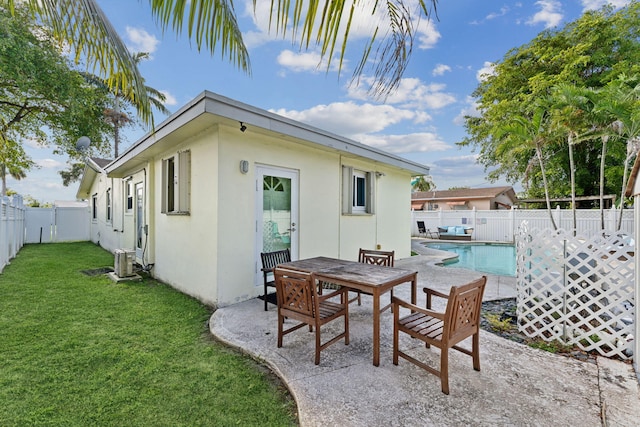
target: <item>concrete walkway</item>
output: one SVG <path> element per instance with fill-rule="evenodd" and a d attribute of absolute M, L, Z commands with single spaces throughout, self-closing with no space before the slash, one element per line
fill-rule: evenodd
<path fill-rule="evenodd" d="M 402 359 L 396 367 L 392 362 L 392 314 L 388 311 L 381 316 L 381 362 L 379 367 L 372 366 L 372 347 L 371 298 L 363 294 L 362 306 L 350 305 L 350 344 L 337 343 L 322 351 L 320 365 L 313 364 L 314 338 L 304 328 L 285 337 L 282 349 L 276 347 L 277 321 L 275 306 L 264 312 L 262 300 L 255 299 L 216 310 L 210 320 L 211 333 L 218 339 L 245 352 L 270 367 L 286 383 L 298 406 L 299 420 L 302 426 L 616 426 L 640 426 L 640 387 L 632 365 L 600 357 L 596 363 L 584 362 L 538 350 L 481 331 L 481 372 L 473 371 L 470 357 L 455 351 L 450 352 L 450 395 L 441 394 L 439 378 Z M 396 261 L 396 266 L 419 270 L 419 288 L 427 286 L 447 292 L 451 285 L 463 284 L 481 275 L 468 270 L 446 268 L 435 265 L 445 254 L 424 247 L 419 239 L 414 239 L 411 246 L 422 255 Z M 515 279 L 502 276 L 490 276 L 484 300 L 515 297 Z M 426 349 L 415 340 L 403 336 L 400 346 L 436 368 L 439 362 L 439 349 Z M 338 321 L 323 327 L 323 338 L 329 338 L 342 326 Z M 408 301 L 411 287 L 407 284 L 396 287 L 395 294 Z M 419 291 L 418 304 L 424 306 L 424 294 Z"/>

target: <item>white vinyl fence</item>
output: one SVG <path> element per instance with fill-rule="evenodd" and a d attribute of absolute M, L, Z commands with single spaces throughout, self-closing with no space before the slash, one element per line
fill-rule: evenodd
<path fill-rule="evenodd" d="M 26 243 L 47 243 L 77 241 L 86 241 L 90 240 L 90 209 L 88 205 L 84 206 L 75 206 L 71 207 L 61 206 L 55 206 L 51 208 L 26 208 L 26 217 L 25 221 L 26 235 Z"/>
<path fill-rule="evenodd" d="M 0 273 L 13 257 L 15 257 L 24 244 L 25 209 L 22 198 L 19 196 L 15 195 L 11 197 L 0 197 Z"/>
<path fill-rule="evenodd" d="M 629 359 L 633 352 L 635 304 L 634 286 L 635 280 L 634 246 L 629 238 L 622 239 L 615 235 L 603 236 L 599 234 L 574 236 L 573 232 L 533 229 L 529 229 L 526 222 L 521 226 L 517 241 L 517 313 L 519 330 L 530 337 L 537 337 L 547 341 L 557 341 L 569 345 L 576 345 L 584 351 L 596 351 L 603 356 Z"/>
<path fill-rule="evenodd" d="M 472 210 L 412 211 L 412 236 L 419 236 L 417 221 L 424 221 L 426 229 L 436 232 L 438 225 L 442 227 L 460 225 L 473 227 L 472 240 L 503 242 L 515 242 L 518 229 L 523 221 L 527 221 L 530 228 L 544 229 L 552 227 L 548 211 L 544 209 L 538 210 L 523 210 L 519 209 L 505 210 Z M 576 228 L 579 233 L 591 235 L 598 233 L 601 229 L 601 219 L 599 210 L 592 210 L 578 209 L 576 213 Z M 557 208 L 552 211 L 557 226 L 562 229 L 569 230 L 573 229 L 573 215 L 571 210 Z M 633 236 L 634 226 L 633 209 L 624 209 L 620 233 Z M 617 230 L 616 226 L 620 212 L 618 209 L 613 208 L 605 211 L 605 230 Z"/>

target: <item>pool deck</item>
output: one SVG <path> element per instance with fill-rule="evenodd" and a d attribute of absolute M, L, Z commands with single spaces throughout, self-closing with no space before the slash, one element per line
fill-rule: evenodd
<path fill-rule="evenodd" d="M 339 342 L 322 351 L 320 365 L 313 364 L 314 339 L 304 328 L 286 337 L 282 349 L 276 346 L 276 311 L 274 305 L 264 312 L 262 301 L 256 298 L 216 310 L 211 317 L 209 325 L 214 336 L 269 366 L 287 385 L 297 404 L 299 423 L 303 427 L 337 425 L 347 427 L 416 425 L 421 426 L 553 426 L 577 424 L 587 426 L 637 426 L 640 419 L 640 387 L 632 365 L 601 357 L 594 363 L 580 361 L 525 346 L 483 331 L 480 335 L 481 372 L 474 371 L 469 357 L 458 352 L 450 353 L 450 395 L 441 394 L 439 378 L 402 359 L 397 366 L 392 363 L 392 312 L 383 313 L 381 328 L 381 360 L 379 368 L 372 366 L 371 297 L 364 295 L 362 305 L 349 305 L 350 345 Z M 442 252 L 426 248 L 423 239 L 412 239 L 412 249 L 420 255 L 396 261 L 398 266 L 418 270 L 419 287 L 428 286 L 446 292 L 453 285 L 467 283 L 481 274 L 465 269 L 440 267 Z M 484 300 L 515 297 L 515 277 L 489 276 Z M 428 349 L 408 337 L 401 337 L 401 345 L 420 358 L 436 366 L 440 357 L 437 349 Z M 323 326 L 323 337 L 329 337 L 341 327 L 340 321 Z M 409 298 L 410 286 L 402 284 L 393 293 L 404 300 Z M 424 294 L 419 291 L 418 304 L 424 305 Z"/>

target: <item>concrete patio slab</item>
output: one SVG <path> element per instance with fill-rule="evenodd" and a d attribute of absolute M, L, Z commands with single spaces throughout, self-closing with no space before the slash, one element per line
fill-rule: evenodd
<path fill-rule="evenodd" d="M 575 425 L 590 426 L 640 426 L 640 388 L 631 364 L 599 357 L 596 363 L 584 362 L 535 349 L 481 331 L 481 372 L 473 371 L 470 357 L 455 351 L 450 352 L 450 395 L 441 394 L 439 378 L 402 359 L 396 367 L 392 362 L 392 314 L 388 311 L 381 316 L 381 360 L 379 368 L 372 365 L 372 336 L 371 297 L 364 295 L 362 305 L 350 304 L 350 344 L 337 343 L 322 351 L 320 366 L 313 363 L 314 337 L 304 328 L 286 336 L 282 348 L 276 347 L 277 319 L 274 305 L 265 313 L 261 300 L 256 299 L 219 309 L 210 318 L 210 331 L 220 340 L 245 352 L 268 366 L 283 379 L 296 401 L 301 426 L 418 426 L 547 426 Z M 422 255 L 397 261 L 397 266 L 418 269 L 419 287 L 429 286 L 448 292 L 449 286 L 465 283 L 479 276 L 477 272 L 436 266 L 442 255 L 419 248 Z M 515 278 L 490 276 L 484 299 L 515 297 Z M 400 346 L 419 359 L 437 367 L 439 362 L 439 350 L 428 349 L 408 337 L 401 337 Z M 323 337 L 329 338 L 342 327 L 341 321 L 323 327 Z M 395 295 L 409 301 L 410 285 L 396 287 Z M 424 306 L 424 294 L 419 291 L 418 304 Z"/>

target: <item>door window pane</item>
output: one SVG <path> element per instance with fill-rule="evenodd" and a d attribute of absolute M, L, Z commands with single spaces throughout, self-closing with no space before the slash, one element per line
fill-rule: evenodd
<path fill-rule="evenodd" d="M 291 222 L 291 179 L 273 176 L 264 176 L 263 181 L 263 252 L 269 252 L 286 249 L 291 247 L 291 238 L 290 234 Z"/>

